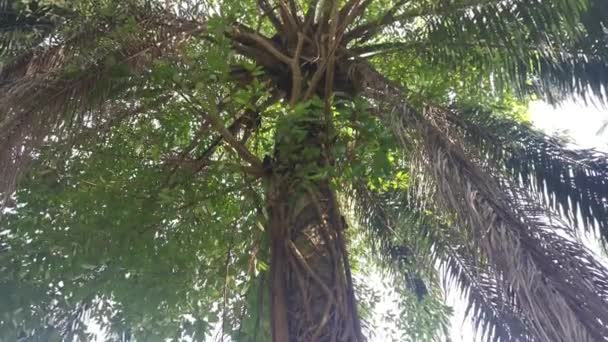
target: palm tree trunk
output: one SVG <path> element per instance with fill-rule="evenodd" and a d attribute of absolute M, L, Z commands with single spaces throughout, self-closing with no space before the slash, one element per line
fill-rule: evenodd
<path fill-rule="evenodd" d="M 357 313 L 350 272 L 343 235 L 346 226 L 342 217 L 328 177 L 315 177 L 315 171 L 330 165 L 327 151 L 322 148 L 322 127 L 309 123 L 297 122 L 290 127 L 307 130 L 304 138 L 289 142 L 278 138 L 276 144 L 273 171 L 268 180 L 267 204 L 269 216 L 269 229 L 271 236 L 271 278 L 272 332 L 274 342 L 325 341 L 363 341 Z"/>

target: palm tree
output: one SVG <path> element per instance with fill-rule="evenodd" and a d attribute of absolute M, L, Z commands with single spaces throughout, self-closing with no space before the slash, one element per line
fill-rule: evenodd
<path fill-rule="evenodd" d="M 437 264 L 466 294 L 472 319 L 488 339 L 510 341 L 598 341 L 608 339 L 608 272 L 581 243 L 581 231 L 593 231 L 604 242 L 608 237 L 608 158 L 596 151 L 568 150 L 560 140 L 541 134 L 508 113 L 508 103 L 534 95 L 555 102 L 572 95 L 601 94 L 608 81 L 608 6 L 601 0 L 312 1 L 77 1 L 72 3 L 6 0 L 0 2 L 2 20 L 0 46 L 0 166 L 5 207 L 1 235 L 1 336 L 9 340 L 87 340 L 87 326 L 94 322 L 105 326 L 109 338 L 119 340 L 205 339 L 213 322 L 220 320 L 220 338 L 279 341 L 363 341 L 365 337 L 363 285 L 353 278 L 347 244 L 362 241 L 363 255 L 391 273 L 396 285 L 415 291 L 431 327 L 413 340 L 433 339 L 440 335 Z"/>

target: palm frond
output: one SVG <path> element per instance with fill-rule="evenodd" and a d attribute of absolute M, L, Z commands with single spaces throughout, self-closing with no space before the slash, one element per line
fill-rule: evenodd
<path fill-rule="evenodd" d="M 433 266 L 434 256 L 430 245 L 433 241 L 428 238 L 429 231 L 420 216 L 410 211 L 400 210 L 403 206 L 405 199 L 398 193 L 378 193 L 370 189 L 364 184 L 358 184 L 354 190 L 354 197 L 357 208 L 357 217 L 363 227 L 370 236 L 371 245 L 375 253 L 384 264 L 400 272 L 405 277 L 407 287 L 421 299 L 429 293 L 424 279 L 434 278 L 434 270 Z M 407 235 L 409 242 L 399 238 L 402 225 L 409 225 L 416 230 L 412 233 Z M 417 274 L 412 271 L 416 270 Z"/>
<path fill-rule="evenodd" d="M 586 99 L 590 91 L 599 99 L 607 101 L 604 89 L 608 83 L 608 49 L 606 43 L 608 36 L 605 26 L 608 13 L 606 5 L 596 1 L 589 2 L 585 0 L 531 1 L 516 0 L 512 1 L 462 1 L 462 9 L 449 11 L 453 4 L 427 9 L 418 9 L 402 15 L 404 22 L 399 22 L 417 34 L 408 33 L 395 39 L 361 47 L 355 49 L 368 55 L 378 52 L 392 52 L 407 51 L 422 57 L 425 61 L 457 70 L 474 65 L 480 77 L 491 79 L 495 88 L 514 88 L 519 95 L 536 93 L 553 102 L 561 101 L 565 97 L 575 94 Z"/>
<path fill-rule="evenodd" d="M 12 0 L 0 0 L 0 58 L 2 58 L 13 57 L 24 51 L 41 43 L 55 28 L 55 23 L 53 19 L 54 12 L 58 11 L 57 7 L 50 5 L 41 4 L 37 1 L 32 1 L 28 3 Z"/>
<path fill-rule="evenodd" d="M 399 99 L 406 98 L 403 90 L 369 70 L 365 72 L 371 89 L 367 94 L 381 103 L 387 103 L 393 108 L 392 115 L 382 114 L 400 139 L 406 153 L 415 155 L 412 178 L 426 191 L 416 191 L 414 196 L 423 200 L 424 208 L 440 212 L 460 228 L 459 234 L 465 234 L 466 247 L 476 259 L 487 264 L 503 287 L 511 291 L 517 311 L 525 314 L 535 336 L 548 341 L 582 341 L 603 340 L 608 338 L 608 291 L 608 273 L 578 241 L 560 233 L 568 230 L 566 223 L 556 220 L 537 199 L 501 173 L 483 169 L 483 165 L 476 165 L 475 156 L 467 154 L 460 139 L 450 131 L 445 112 L 437 108 L 430 108 L 421 114 Z M 374 91 L 382 92 L 384 97 L 380 98 Z"/>
<path fill-rule="evenodd" d="M 456 231 L 448 229 L 446 224 L 428 214 L 425 214 L 415 206 L 409 204 L 407 192 L 396 192 L 378 193 L 367 189 L 363 184 L 356 188 L 357 211 L 364 227 L 372 230 L 373 242 L 377 242 L 377 254 L 384 257 L 387 261 L 407 270 L 407 265 L 415 264 L 417 269 L 438 265 L 445 271 L 444 280 L 450 283 L 455 282 L 469 303 L 464 316 L 471 317 L 475 327 L 487 341 L 533 341 L 538 339 L 528 325 L 527 317 L 513 305 L 513 297 L 496 278 L 496 274 L 488 270 L 464 249 L 457 246 L 463 246 L 463 237 L 457 237 Z M 409 243 L 394 238 L 403 234 L 416 241 Z M 402 232 L 404 226 L 410 227 L 406 233 Z M 415 286 L 411 289 L 416 290 Z"/>
<path fill-rule="evenodd" d="M 543 340 L 559 340 L 563 338 L 580 341 L 600 340 L 608 335 L 608 329 L 600 322 L 608 322 L 605 286 L 608 282 L 608 275 L 583 248 L 577 248 L 582 265 L 574 265 L 561 246 L 578 247 L 575 242 L 571 243 L 557 235 L 558 227 L 553 225 L 539 226 L 539 222 L 530 212 L 529 206 L 534 209 L 534 215 L 544 210 L 532 201 L 519 202 L 514 199 L 516 191 L 506 192 L 505 189 L 513 189 L 514 185 L 510 183 L 500 185 L 493 177 L 474 165 L 459 146 L 435 125 L 420 117 L 418 122 L 401 122 L 400 133 L 403 137 L 415 125 L 415 132 L 407 135 L 409 141 L 417 138 L 421 152 L 419 168 L 432 176 L 426 181 L 434 184 L 434 197 L 442 207 L 456 215 L 461 226 L 469 228 L 473 243 L 469 248 L 486 257 L 490 265 L 504 282 L 504 286 L 511 287 L 522 312 L 530 316 L 530 322 Z M 404 110 L 400 120 L 409 115 L 409 110 Z"/>
<path fill-rule="evenodd" d="M 608 241 L 608 154 L 593 150 L 578 150 L 568 149 L 563 141 L 546 135 L 522 123 L 495 115 L 479 109 L 469 108 L 460 110 L 454 109 L 450 110 L 449 120 L 453 121 L 467 143 L 471 145 L 478 154 L 477 158 L 500 165 L 508 172 L 512 179 L 519 180 L 522 186 L 537 193 L 544 203 L 567 219 L 573 225 L 586 229 L 597 228 L 604 241 Z"/>
<path fill-rule="evenodd" d="M 354 201 L 356 217 L 367 242 L 372 248 L 375 264 L 390 281 L 389 287 L 400 295 L 402 300 L 410 302 L 406 306 L 411 307 L 402 319 L 407 321 L 396 325 L 405 324 L 411 332 L 416 331 L 425 326 L 423 339 L 428 341 L 443 340 L 449 327 L 449 310 L 443 305 L 444 293 L 441 288 L 440 276 L 436 267 L 439 257 L 436 252 L 435 243 L 437 239 L 431 237 L 439 231 L 431 226 L 432 220 L 421 213 L 407 206 L 407 193 L 402 190 L 373 190 L 363 182 L 356 182 L 351 195 Z"/>
<path fill-rule="evenodd" d="M 475 258 L 465 253 L 446 246 L 445 253 L 442 264 L 446 271 L 445 278 L 457 283 L 462 294 L 466 296 L 468 303 L 464 316 L 471 317 L 474 326 L 487 341 L 542 341 L 539 337 L 534 335 L 535 331 L 529 325 L 526 315 L 518 311 L 513 302 L 513 294 L 496 280 L 496 275 L 480 266 L 478 262 L 475 262 Z"/>
<path fill-rule="evenodd" d="M 514 84 L 517 91 L 523 94 L 534 90 L 552 101 L 559 101 L 565 94 L 570 95 L 575 93 L 585 97 L 588 91 L 592 90 L 599 98 L 606 100 L 601 88 L 608 83 L 604 75 L 608 69 L 606 49 L 601 46 L 606 37 L 605 32 L 593 31 L 593 35 L 585 26 L 595 24 L 588 13 L 602 8 L 595 6 L 590 9 L 590 2 L 582 0 L 548 1 L 534 1 L 498 1 L 471 8 L 464 12 L 430 17 L 425 28 L 428 36 L 425 42 L 432 47 L 433 60 L 445 63 L 451 61 L 457 62 L 459 57 L 477 64 L 486 75 L 492 78 L 498 87 L 508 87 Z"/>
<path fill-rule="evenodd" d="M 204 29 L 202 24 L 181 21 L 160 10 L 125 5 L 125 11 L 133 15 L 124 17 L 123 21 L 107 18 L 94 27 L 82 27 L 55 45 L 39 46 L 0 69 L 0 153 L 0 171 L 4 176 L 0 184 L 0 191 L 5 197 L 11 193 L 20 172 L 24 169 L 33 150 L 52 132 L 59 135 L 58 130 L 69 133 L 73 126 L 83 126 L 101 115 L 102 105 L 109 97 L 141 82 L 140 76 L 156 57 L 170 55 L 186 38 Z M 120 37 L 111 34 L 121 28 Z M 105 43 L 97 45 L 89 46 L 105 39 Z M 108 39 L 114 43 L 109 44 Z"/>

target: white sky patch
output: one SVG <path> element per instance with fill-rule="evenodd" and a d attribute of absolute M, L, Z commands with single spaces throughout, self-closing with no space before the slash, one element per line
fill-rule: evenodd
<path fill-rule="evenodd" d="M 591 104 L 587 105 L 582 102 L 569 101 L 555 108 L 546 103 L 539 101 L 531 104 L 530 108 L 531 118 L 534 125 L 549 134 L 555 134 L 568 137 L 576 145 L 583 148 L 595 148 L 599 150 L 608 151 L 608 128 L 602 132 L 598 132 L 602 126 L 608 121 L 608 109 L 598 105 L 597 107 Z"/>

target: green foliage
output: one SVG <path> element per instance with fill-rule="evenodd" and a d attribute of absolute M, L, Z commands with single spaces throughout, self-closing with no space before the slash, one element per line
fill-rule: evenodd
<path fill-rule="evenodd" d="M 185 100 L 195 97 L 211 108 L 233 88 L 217 80 L 225 79 L 229 60 L 221 47 L 210 48 L 195 44 L 186 48 L 183 55 L 187 63 L 176 65 L 164 60 L 155 61 L 143 88 L 134 91 L 145 111 L 124 121 L 102 137 L 84 130 L 67 149 L 57 145 L 41 148 L 35 163 L 17 195 L 18 208 L 4 218 L 4 241 L 11 249 L 1 255 L 4 272 L 1 280 L 3 295 L 2 340 L 13 340 L 16 333 L 42 327 L 78 323 L 68 330 L 81 335 L 92 322 L 108 329 L 109 336 L 120 336 L 125 332 L 136 339 L 150 341 L 189 336 L 201 341 L 208 336 L 218 321 L 225 318 L 226 334 L 238 328 L 246 300 L 252 300 L 248 289 L 267 266 L 265 252 L 252 255 L 235 252 L 259 249 L 263 239 L 259 213 L 252 196 L 258 196 L 259 188 L 235 169 L 223 162 L 233 158 L 220 147 L 215 153 L 213 164 L 197 162 L 196 158 L 213 146 L 214 136 L 201 137 L 198 133 L 204 129 L 200 109 Z M 247 99 L 260 92 L 253 87 L 235 93 L 236 101 L 223 104 L 238 108 L 248 105 Z M 180 153 L 189 148 L 188 158 Z M 226 301 L 230 307 L 217 306 Z M 159 104 L 157 97 L 168 99 Z M 54 312 L 50 321 L 47 312 Z"/>
<path fill-rule="evenodd" d="M 466 273 L 489 258 L 463 249 L 476 238 L 464 229 L 454 236 L 444 228 L 456 222 L 459 213 L 419 210 L 407 198 L 421 182 L 410 170 L 430 158 L 419 151 L 407 150 L 375 98 L 364 93 L 334 94 L 333 99 L 312 99 L 289 105 L 292 78 L 278 79 L 289 65 L 266 65 L 246 54 L 249 42 L 231 37 L 235 28 L 264 35 L 277 48 L 284 48 L 269 13 L 260 14 L 257 1 L 0 1 L 0 92 L 0 144 L 13 159 L 26 146 L 32 161 L 0 222 L 0 341 L 89 341 L 90 325 L 100 326 L 109 341 L 176 341 L 230 338 L 235 341 L 270 341 L 269 248 L 264 178 L 273 166 L 292 172 L 301 188 L 328 178 L 341 199 L 348 221 L 362 221 L 346 231 L 360 310 L 368 334 L 373 336 L 377 324 L 388 320 L 387 338 L 402 341 L 434 341 L 444 335 L 451 309 L 445 306 L 437 266 L 449 264 L 479 316 L 501 328 L 501 314 L 486 297 L 498 286 L 491 271 Z M 383 75 L 406 89 L 408 103 L 419 110 L 432 106 L 477 113 L 468 123 L 482 129 L 481 133 L 464 124 L 445 127 L 461 133 L 478 160 L 494 162 L 541 195 L 550 208 L 571 212 L 570 202 L 580 206 L 586 223 L 605 218 L 605 179 L 584 177 L 606 166 L 598 162 L 578 167 L 576 186 L 565 187 L 572 161 L 589 163 L 587 159 L 555 157 L 565 150 L 526 128 L 527 102 L 539 96 L 558 101 L 566 94 L 602 91 L 606 84 L 606 6 L 600 0 L 512 1 L 372 1 L 344 36 L 369 25 L 364 35 L 348 42 L 345 61 L 369 62 Z M 308 84 L 320 57 L 303 53 L 304 82 Z M 239 146 L 270 165 L 249 173 L 256 165 L 242 156 Z M 378 314 L 385 296 L 394 299 L 384 316 Z M 295 0 L 297 7 L 307 11 L 313 2 Z M 479 275 L 491 279 L 476 288 Z M 536 188 L 525 179 L 537 176 Z M 319 6 L 317 16 L 329 9 Z"/>
<path fill-rule="evenodd" d="M 226 168 L 212 166 L 202 171 L 206 176 L 198 178 L 197 173 L 180 171 L 169 182 L 166 164 L 159 161 L 159 157 L 177 146 L 189 132 L 188 123 L 192 118 L 168 109 L 158 122 L 150 117 L 136 117 L 129 123 L 116 128 L 105 141 L 94 141 L 66 152 L 50 149 L 43 151 L 39 162 L 18 194 L 19 208 L 7 217 L 5 223 L 11 229 L 4 235 L 11 250 L 2 254 L 3 266 L 12 272 L 3 272 L 3 307 L 9 315 L 3 326 L 9 334 L 19 328 L 28 330 L 29 326 L 20 326 L 27 321 L 33 328 L 45 322 L 44 312 L 52 309 L 61 320 L 82 303 L 101 307 L 91 310 L 82 323 L 92 320 L 104 326 L 111 324 L 113 329 L 129 329 L 132 335 L 147 340 L 162 339 L 184 333 L 201 338 L 210 331 L 209 325 L 217 322 L 220 310 L 213 305 L 222 299 L 224 285 L 230 290 L 230 299 L 237 305 L 254 274 L 238 272 L 247 269 L 250 261 L 247 255 L 237 254 L 226 261 L 228 251 L 252 250 L 255 243 L 259 244 L 261 231 L 258 227 L 256 210 L 241 200 L 248 185 L 238 174 L 226 173 Z M 104 322 L 109 309 L 113 318 L 110 322 Z M 26 303 L 36 309 L 32 311 L 22 309 Z M 66 158 L 51 158 L 61 152 Z"/>
<path fill-rule="evenodd" d="M 396 18 L 393 31 L 358 49 L 363 54 L 388 54 L 394 56 L 401 68 L 410 69 L 412 65 L 423 65 L 423 69 L 408 73 L 414 81 L 412 87 L 415 92 L 419 91 L 417 84 L 422 80 L 429 85 L 422 91 L 437 95 L 437 82 L 456 78 L 468 91 L 500 94 L 506 91 L 521 96 L 528 94 L 537 94 L 556 102 L 573 94 L 585 98 L 589 89 L 597 96 L 603 98 L 602 85 L 607 83 L 604 78 L 606 65 L 606 34 L 604 30 L 607 10 L 602 1 L 564 0 L 550 2 L 542 1 L 517 1 L 504 2 L 463 0 L 450 2 L 433 1 L 410 3 Z M 404 72 L 399 72 L 398 80 L 403 80 Z"/>
<path fill-rule="evenodd" d="M 394 137 L 386 132 L 382 122 L 370 112 L 369 105 L 365 101 L 356 101 L 338 104 L 334 113 L 335 134 L 334 153 L 336 157 L 336 164 L 335 171 L 338 183 L 347 186 L 359 180 L 366 180 L 368 185 L 373 189 L 380 188 L 385 190 L 392 189 L 406 190 L 408 183 L 408 175 L 404 169 L 406 164 L 401 155 L 397 153 L 398 145 Z"/>

